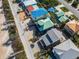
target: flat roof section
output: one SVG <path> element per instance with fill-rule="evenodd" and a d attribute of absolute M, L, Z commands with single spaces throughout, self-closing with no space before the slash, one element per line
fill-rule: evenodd
<path fill-rule="evenodd" d="M 20 13 L 18 14 L 20 19 L 20 21 L 23 21 L 21 22 L 25 21 L 25 20 L 27 17 L 24 11 L 20 11 L 22 12 L 18 12 Z"/>

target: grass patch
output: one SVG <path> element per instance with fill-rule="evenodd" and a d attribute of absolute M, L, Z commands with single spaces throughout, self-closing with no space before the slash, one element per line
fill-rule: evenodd
<path fill-rule="evenodd" d="M 14 52 L 18 52 L 19 51 L 24 50 L 23 46 L 20 40 L 17 30 L 15 24 L 13 27 L 12 25 L 8 27 L 9 36 L 11 41 L 12 41 L 12 45 Z M 14 21 L 14 19 L 9 5 L 8 0 L 2 0 L 4 13 L 7 21 L 12 20 Z M 17 55 L 16 54 L 16 59 L 26 59 L 25 53 L 23 53 L 25 52 L 21 53 Z M 14 22 L 13 21 L 13 23 L 14 23 Z"/>
<path fill-rule="evenodd" d="M 15 52 L 20 51 L 24 49 L 21 42 L 19 37 L 17 37 L 13 42 L 12 46 L 14 51 Z"/>
<path fill-rule="evenodd" d="M 9 5 L 8 0 L 2 0 L 4 13 L 5 13 L 5 16 L 7 20 L 13 20 L 14 19 L 12 13 Z"/>
<path fill-rule="evenodd" d="M 26 57 L 25 52 L 23 52 L 19 54 L 16 56 L 16 59 L 28 59 L 24 57 Z"/>
<path fill-rule="evenodd" d="M 61 10 L 65 12 L 66 12 L 70 11 L 65 7 L 61 7 Z"/>
<path fill-rule="evenodd" d="M 51 18 L 52 22 L 56 23 L 57 21 L 56 22 L 56 17 L 54 13 L 49 12 L 49 13 L 51 16 Z"/>
<path fill-rule="evenodd" d="M 78 19 L 75 15 L 71 15 L 70 18 L 71 19 L 73 20 L 74 19 L 78 21 Z"/>
<path fill-rule="evenodd" d="M 77 6 L 79 3 L 79 2 L 75 1 L 74 1 L 72 5 L 74 8 L 77 8 Z"/>
<path fill-rule="evenodd" d="M 73 42 L 74 42 L 77 47 L 79 48 L 79 35 L 75 35 L 74 38 Z"/>
<path fill-rule="evenodd" d="M 67 1 L 69 3 L 73 2 L 71 1 L 73 0 L 64 0 Z"/>

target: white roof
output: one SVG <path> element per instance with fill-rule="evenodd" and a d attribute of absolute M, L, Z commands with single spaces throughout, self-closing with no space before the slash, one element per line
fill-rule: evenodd
<path fill-rule="evenodd" d="M 38 3 L 34 0 L 26 0 L 28 1 L 23 1 L 24 5 L 27 6 L 35 4 L 36 4 Z"/>
<path fill-rule="evenodd" d="M 55 28 L 50 30 L 46 33 L 50 36 L 50 37 L 53 42 L 55 42 L 59 40 L 61 41 L 61 40 L 65 41 L 66 40 L 61 31 L 60 31 Z"/>
<path fill-rule="evenodd" d="M 61 59 L 77 59 L 78 56 L 79 58 L 79 49 L 78 51 L 76 50 L 70 49 L 70 50 L 64 53 L 61 57 Z"/>
<path fill-rule="evenodd" d="M 79 51 L 79 50 L 75 45 L 69 38 L 68 40 L 60 44 L 55 47 L 54 46 L 53 52 L 54 50 L 57 54 L 61 56 L 65 54 L 66 52 L 67 54 L 67 50 L 68 52 L 71 48 L 72 49 L 76 51 Z"/>

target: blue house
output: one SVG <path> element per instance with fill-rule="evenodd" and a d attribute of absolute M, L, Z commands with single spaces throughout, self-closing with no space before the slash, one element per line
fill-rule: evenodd
<path fill-rule="evenodd" d="M 52 7 L 51 7 L 47 9 L 49 10 L 47 11 L 52 12 L 56 12 L 56 9 Z"/>
<path fill-rule="evenodd" d="M 42 18 L 46 16 L 48 16 L 48 11 L 47 10 L 43 8 L 40 8 L 31 12 L 31 16 L 34 21 L 38 21 L 37 20 Z"/>

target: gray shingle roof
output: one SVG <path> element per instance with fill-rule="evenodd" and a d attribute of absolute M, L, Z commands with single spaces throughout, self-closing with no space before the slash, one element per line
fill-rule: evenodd
<path fill-rule="evenodd" d="M 45 43 L 46 45 L 47 46 L 58 41 L 59 40 L 66 40 L 64 36 L 62 34 L 62 32 L 61 32 L 55 28 L 54 28 L 50 30 L 46 33 L 46 34 L 41 37 L 40 40 L 42 39 Z M 48 39 L 46 36 L 47 34 L 49 37 Z M 49 39 L 50 41 L 51 39 L 52 43 L 50 43 Z"/>

